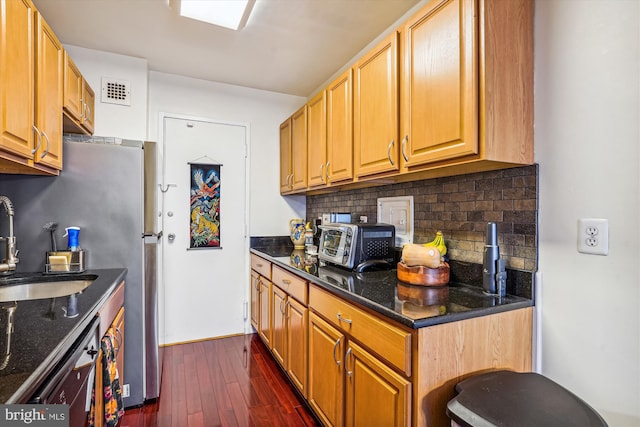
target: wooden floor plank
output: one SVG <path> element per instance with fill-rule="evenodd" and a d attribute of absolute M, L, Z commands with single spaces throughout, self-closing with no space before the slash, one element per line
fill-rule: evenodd
<path fill-rule="evenodd" d="M 256 334 L 246 335 L 164 347 L 164 367 L 162 377 L 160 398 L 141 407 L 127 409 L 119 427 L 208 427 L 212 426 L 245 427 L 269 427 L 276 426 L 315 427 L 319 425 L 311 412 L 295 391 L 291 384 Z"/>

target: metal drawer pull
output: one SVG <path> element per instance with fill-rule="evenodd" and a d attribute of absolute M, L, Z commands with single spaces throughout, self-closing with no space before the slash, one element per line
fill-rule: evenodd
<path fill-rule="evenodd" d="M 394 140 L 391 140 L 391 141 L 388 146 L 388 158 L 392 166 L 396 165 L 395 164 L 391 156 L 391 152 L 390 151 L 392 147 L 394 144 Z"/>
<path fill-rule="evenodd" d="M 341 315 L 341 313 L 337 313 L 337 317 L 340 322 L 344 322 L 348 324 L 352 324 L 352 320 L 344 318 Z"/>
<path fill-rule="evenodd" d="M 353 371 L 350 371 L 347 367 L 349 355 L 352 353 L 352 349 L 350 346 L 345 354 L 345 356 L 344 365 L 347 376 L 351 377 L 353 373 Z"/>
<path fill-rule="evenodd" d="M 329 170 L 330 164 L 330 162 L 327 162 L 326 165 L 326 174 L 325 172 L 326 177 L 326 181 L 328 182 L 330 178 Z"/>
<path fill-rule="evenodd" d="M 406 144 L 408 141 L 408 135 L 405 135 L 405 136 L 402 141 L 401 146 L 401 152 L 405 162 L 408 162 L 409 160 L 406 154 L 405 153 L 404 148 Z"/>
<path fill-rule="evenodd" d="M 263 266 L 263 264 L 259 263 L 258 263 L 255 265 L 259 268 L 262 268 Z"/>
<path fill-rule="evenodd" d="M 40 133 L 43 136 L 47 143 L 45 151 L 41 154 L 41 159 L 45 157 L 48 153 L 50 148 L 50 144 L 49 139 L 46 133 L 44 131 Z"/>
<path fill-rule="evenodd" d="M 32 125 L 32 129 L 36 132 L 36 138 L 38 141 L 38 142 L 37 146 L 33 149 L 32 148 L 31 154 L 35 154 L 40 147 L 42 142 L 42 139 L 41 134 L 38 128 L 34 125 Z"/>
<path fill-rule="evenodd" d="M 340 345 L 341 338 L 338 338 L 334 345 L 333 354 L 334 361 L 338 367 L 339 367 L 341 363 L 340 360 L 338 360 L 336 353 L 339 343 Z"/>
<path fill-rule="evenodd" d="M 115 333 L 113 335 L 117 345 L 115 346 L 114 351 L 117 355 L 119 353 L 121 346 L 122 336 L 120 331 L 117 327 L 115 331 L 119 333 L 121 338 L 119 340 Z"/>
<path fill-rule="evenodd" d="M 285 315 L 285 309 L 283 305 L 285 302 L 285 301 L 283 298 L 280 302 L 280 311 L 282 315 Z"/>
<path fill-rule="evenodd" d="M 323 176 L 323 170 L 325 165 L 323 164 L 321 164 L 320 167 L 320 176 L 321 182 L 326 183 L 326 182 Z"/>
<path fill-rule="evenodd" d="M 292 284 L 291 283 L 291 280 L 287 279 L 282 279 L 282 283 L 288 285 Z"/>
<path fill-rule="evenodd" d="M 289 307 L 290 305 L 290 301 L 288 298 L 287 300 L 284 307 L 285 312 L 283 313 L 287 319 L 290 318 L 289 313 L 290 315 L 290 311 Z"/>

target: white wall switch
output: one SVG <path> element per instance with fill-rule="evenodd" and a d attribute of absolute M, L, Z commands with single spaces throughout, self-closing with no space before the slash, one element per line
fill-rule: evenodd
<path fill-rule="evenodd" d="M 609 236 L 608 219 L 582 218 L 578 220 L 578 237 L 577 241 L 578 251 L 585 254 L 608 255 L 609 247 Z"/>
<path fill-rule="evenodd" d="M 126 384 L 122 385 L 122 397 L 125 398 L 129 397 L 130 395 L 130 386 L 129 384 Z"/>

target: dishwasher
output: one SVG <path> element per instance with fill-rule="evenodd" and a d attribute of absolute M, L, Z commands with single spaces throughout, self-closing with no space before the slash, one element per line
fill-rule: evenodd
<path fill-rule="evenodd" d="M 88 412 L 90 408 L 96 361 L 100 347 L 99 327 L 100 320 L 97 316 L 75 342 L 71 348 L 53 370 L 51 374 L 28 402 L 34 404 L 69 404 L 69 427 L 86 426 Z"/>

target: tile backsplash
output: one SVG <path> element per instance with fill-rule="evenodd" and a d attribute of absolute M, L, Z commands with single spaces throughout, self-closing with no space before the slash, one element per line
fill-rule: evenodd
<path fill-rule="evenodd" d="M 437 231 L 443 231 L 450 258 L 459 261 L 482 263 L 486 222 L 498 223 L 500 252 L 509 268 L 533 271 L 537 270 L 537 253 L 538 165 L 533 165 L 508 169 L 365 188 L 306 197 L 307 221 L 320 217 L 322 213 L 339 212 L 350 212 L 355 222 L 362 215 L 366 215 L 369 222 L 375 222 L 377 215 L 377 198 L 414 195 L 414 243 L 424 243 L 433 240 Z"/>

